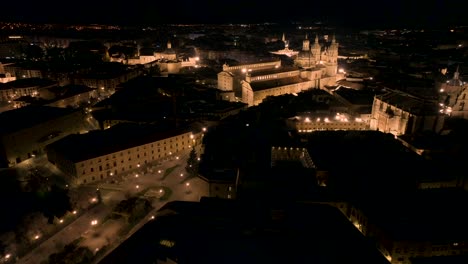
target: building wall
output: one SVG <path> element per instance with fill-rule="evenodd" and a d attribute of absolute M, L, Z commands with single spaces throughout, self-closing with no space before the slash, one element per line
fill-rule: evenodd
<path fill-rule="evenodd" d="M 18 163 L 32 157 L 33 154 L 43 153 L 45 146 L 65 136 L 73 133 L 77 133 L 83 129 L 84 125 L 84 114 L 79 110 L 69 114 L 37 125 L 4 135 L 0 135 L 1 145 L 4 149 L 5 157 L 8 161 L 10 166 L 13 166 Z"/>
<path fill-rule="evenodd" d="M 300 92 L 314 87 L 314 81 L 307 81 L 283 86 L 273 87 L 273 88 L 254 91 L 253 90 L 249 82 L 243 81 L 242 84 L 242 101 L 250 106 L 254 106 L 260 104 L 266 97 L 271 96 L 277 96 L 285 94 L 300 93 Z"/>
<path fill-rule="evenodd" d="M 371 122 L 371 129 L 373 129 L 396 135 L 411 134 L 424 131 L 432 131 L 438 133 L 443 127 L 445 117 L 442 115 L 433 115 L 419 116 L 398 108 L 395 106 L 389 105 L 384 102 L 382 102 L 372 109 Z M 394 114 L 388 114 L 386 109 L 392 110 Z"/>
<path fill-rule="evenodd" d="M 28 87 L 24 88 L 18 88 L 4 89 L 0 90 L 0 101 L 9 101 L 13 100 L 22 96 L 30 96 L 35 97 L 38 93 L 38 87 Z"/>
<path fill-rule="evenodd" d="M 202 152 L 201 143 L 203 133 L 197 133 L 187 132 L 182 134 L 177 135 L 153 142 L 130 148 L 108 153 L 88 160 L 73 162 L 52 151 L 48 155 L 49 160 L 65 173 L 73 177 L 75 184 L 84 184 L 97 181 L 134 170 L 144 165 L 165 159 L 171 158 L 184 151 L 188 151 L 195 147 L 198 154 Z"/>
<path fill-rule="evenodd" d="M 234 89 L 234 81 L 235 79 L 233 75 L 227 72 L 223 71 L 219 73 L 218 74 L 218 81 L 217 85 L 218 89 L 222 90 L 223 91 L 233 91 Z"/>
<path fill-rule="evenodd" d="M 80 105 L 81 104 L 86 103 L 92 98 L 93 98 L 97 97 L 97 93 L 94 89 L 93 91 L 91 91 L 79 94 L 66 98 L 56 101 L 47 105 L 48 106 L 64 108 L 69 107 L 76 107 Z"/>
<path fill-rule="evenodd" d="M 345 122 L 332 120 L 332 121 L 327 122 L 321 119 L 320 121 L 312 120 L 308 122 L 304 121 L 293 121 L 292 125 L 298 132 L 303 133 L 311 132 L 319 130 L 369 130 L 369 124 L 363 121 L 359 121 L 353 120 Z"/>

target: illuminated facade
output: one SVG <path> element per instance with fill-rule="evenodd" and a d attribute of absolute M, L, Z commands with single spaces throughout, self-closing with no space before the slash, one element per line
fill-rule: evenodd
<path fill-rule="evenodd" d="M 16 77 L 11 76 L 11 74 L 9 73 L 3 73 L 5 74 L 0 73 L 0 83 L 5 83 L 10 82 L 16 80 Z"/>
<path fill-rule="evenodd" d="M 225 91 L 233 91 L 238 100 L 252 106 L 260 104 L 266 97 L 298 93 L 302 91 L 314 88 L 323 88 L 328 85 L 334 85 L 337 79 L 343 78 L 343 75 L 337 73 L 338 44 L 333 37 L 330 45 L 326 47 L 322 50 L 317 37 L 315 42 L 311 49 L 307 37 L 303 43 L 303 50 L 299 52 L 295 58 L 295 67 L 281 67 L 281 61 L 265 62 L 254 64 L 248 64 L 232 66 L 224 65 L 222 72 L 218 73 L 218 89 Z"/>
<path fill-rule="evenodd" d="M 451 115 L 455 117 L 459 117 L 461 118 L 468 119 L 468 85 L 465 85 L 459 95 L 456 99 L 455 103 L 451 109 Z"/>
<path fill-rule="evenodd" d="M 443 127 L 445 116 L 439 113 L 439 107 L 437 102 L 427 101 L 409 94 L 397 90 L 393 91 L 389 91 L 384 94 L 375 96 L 372 111 L 370 123 L 370 129 L 377 130 L 387 133 L 391 133 L 395 135 L 411 134 L 424 131 L 428 131 L 439 132 Z"/>
<path fill-rule="evenodd" d="M 369 130 L 369 120 L 366 120 L 360 117 L 352 117 L 346 114 L 337 113 L 336 115 L 330 117 L 322 115 L 318 115 L 298 116 L 291 118 L 287 119 L 288 126 L 296 130 L 300 133 L 309 133 L 314 131 L 323 130 Z"/>
<path fill-rule="evenodd" d="M 22 79 L 11 82 L 4 84 L 0 84 L 0 101 L 12 101 L 23 96 L 37 97 L 44 91 L 50 88 L 58 86 L 57 82 L 45 79 L 35 78 L 30 78 L 28 79 Z"/>

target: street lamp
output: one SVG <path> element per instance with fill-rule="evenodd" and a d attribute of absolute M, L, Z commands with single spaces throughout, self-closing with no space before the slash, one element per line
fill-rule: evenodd
<path fill-rule="evenodd" d="M 98 221 L 96 220 L 92 220 L 91 223 L 92 227 L 93 226 L 97 225 Z"/>

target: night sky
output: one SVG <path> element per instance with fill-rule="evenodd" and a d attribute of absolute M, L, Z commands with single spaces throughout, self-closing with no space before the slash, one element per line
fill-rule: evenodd
<path fill-rule="evenodd" d="M 468 24 L 467 16 L 463 13 L 467 5 L 463 0 L 433 0 L 423 1 L 401 0 L 378 0 L 373 2 L 365 0 L 305 1 L 239 0 L 198 0 L 157 1 L 137 0 L 126 1 L 120 0 L 91 0 L 71 1 L 45 0 L 41 1 L 31 0 L 5 1 L 1 8 L 9 12 L 0 11 L 0 20 L 7 20 L 39 22 L 92 23 L 125 24 L 132 25 L 178 23 L 240 23 L 263 22 L 295 22 L 320 20 L 337 22 L 337 24 L 370 26 L 381 25 L 387 26 L 400 25 L 407 25 L 411 26 Z"/>

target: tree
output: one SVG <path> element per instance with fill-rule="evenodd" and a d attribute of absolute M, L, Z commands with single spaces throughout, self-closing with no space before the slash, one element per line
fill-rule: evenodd
<path fill-rule="evenodd" d="M 191 151 L 187 160 L 186 171 L 191 175 L 196 175 L 198 171 L 199 163 L 198 157 L 194 147 L 193 147 Z"/>

